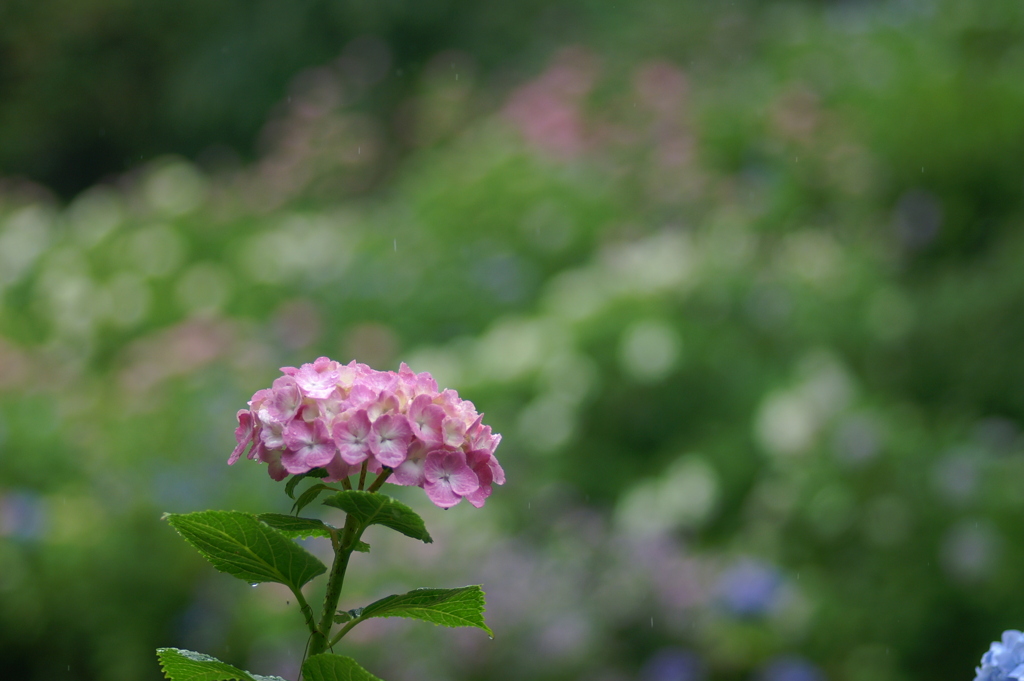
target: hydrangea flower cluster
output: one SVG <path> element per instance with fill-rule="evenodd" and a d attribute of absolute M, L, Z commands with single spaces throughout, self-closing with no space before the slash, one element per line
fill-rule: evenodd
<path fill-rule="evenodd" d="M 976 674 L 975 681 L 1018 681 L 1024 678 L 1024 635 L 1021 631 L 1009 630 L 1002 634 L 1001 642 L 992 643 L 989 650 L 983 655 L 980 667 L 976 668 Z"/>
<path fill-rule="evenodd" d="M 274 381 L 271 388 L 255 392 L 247 408 L 238 412 L 237 444 L 227 463 L 234 464 L 249 447 L 248 457 L 268 464 L 270 476 L 276 480 L 324 467 L 328 482 L 342 481 L 365 466 L 373 474 L 390 468 L 389 482 L 423 488 L 432 502 L 443 509 L 456 505 L 464 498 L 478 508 L 492 492 L 492 484 L 504 484 L 504 473 L 493 453 L 502 438 L 485 425 L 471 402 L 460 399 L 454 390 L 439 391 L 430 373 L 414 373 L 403 362 L 399 372 L 381 372 L 354 361 L 346 366 L 322 356 L 312 363 L 280 369 L 284 375 Z"/>

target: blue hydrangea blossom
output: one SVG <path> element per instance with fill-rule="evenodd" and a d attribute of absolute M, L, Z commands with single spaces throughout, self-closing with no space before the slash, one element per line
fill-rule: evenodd
<path fill-rule="evenodd" d="M 992 643 L 989 650 L 982 657 L 981 666 L 976 669 L 975 681 L 1021 681 L 1024 677 L 1024 635 L 1021 631 L 1013 630 L 1007 630 L 1002 635 L 1001 642 Z"/>

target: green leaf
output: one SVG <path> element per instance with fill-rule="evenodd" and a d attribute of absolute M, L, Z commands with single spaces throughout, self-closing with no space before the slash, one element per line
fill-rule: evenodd
<path fill-rule="evenodd" d="M 485 594 L 479 584 L 452 589 L 421 588 L 404 594 L 388 596 L 364 607 L 359 616 L 361 620 L 377 617 L 401 617 L 417 619 L 449 627 L 478 627 L 493 637 L 493 633 L 485 623 L 483 614 L 485 610 Z"/>
<path fill-rule="evenodd" d="M 424 521 L 409 507 L 383 494 L 353 490 L 336 493 L 324 500 L 324 504 L 341 509 L 354 518 L 363 528 L 377 524 L 393 529 L 407 536 L 431 544 L 432 539 L 425 528 Z"/>
<path fill-rule="evenodd" d="M 249 582 L 275 582 L 287 585 L 294 591 L 327 569 L 320 560 L 297 545 L 280 532 L 259 521 L 251 514 L 223 511 L 205 511 L 186 514 L 165 514 L 165 518 L 178 532 L 219 570 Z"/>
<path fill-rule="evenodd" d="M 268 513 L 256 515 L 257 519 L 268 525 L 289 537 L 294 538 L 319 537 L 330 538 L 332 528 L 318 519 L 298 517 L 286 514 Z"/>
<path fill-rule="evenodd" d="M 327 476 L 327 471 L 323 468 L 316 468 L 302 474 L 293 475 L 286 484 L 285 490 L 287 495 L 294 500 L 294 491 L 299 482 L 310 477 L 322 479 Z"/>
<path fill-rule="evenodd" d="M 302 676 L 305 681 L 382 681 L 378 678 L 359 666 L 352 658 L 326 653 L 310 656 L 302 666 Z"/>
<path fill-rule="evenodd" d="M 210 656 L 186 650 L 171 648 L 158 648 L 157 655 L 161 668 L 166 678 L 172 681 L 286 681 L 280 677 L 251 674 Z"/>
<path fill-rule="evenodd" d="M 337 489 L 324 484 L 315 484 L 310 487 L 300 495 L 293 505 L 292 512 L 299 513 L 307 506 L 315 501 L 324 491 L 337 492 Z"/>
<path fill-rule="evenodd" d="M 265 513 L 256 515 L 256 518 L 291 538 L 300 538 L 315 537 L 331 538 L 331 530 L 338 530 L 318 519 L 308 518 L 303 518 L 285 514 Z M 354 547 L 355 552 L 370 553 L 370 546 L 365 542 L 359 540 Z"/>

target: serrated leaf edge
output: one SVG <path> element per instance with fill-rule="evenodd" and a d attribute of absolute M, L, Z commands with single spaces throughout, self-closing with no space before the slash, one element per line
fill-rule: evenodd
<path fill-rule="evenodd" d="M 373 525 L 382 525 L 396 531 L 405 536 L 428 543 L 433 543 L 433 539 L 427 530 L 423 519 L 411 508 L 405 504 L 389 496 L 375 493 L 369 493 L 359 490 L 342 490 L 322 501 L 323 504 L 342 510 L 347 514 L 352 514 L 342 506 L 339 500 L 350 499 L 356 504 L 360 500 L 370 501 L 375 498 L 383 500 L 383 504 L 377 507 L 364 524 L 364 528 Z M 380 522 L 378 518 L 387 518 L 382 511 L 389 507 L 396 508 L 401 512 L 406 513 L 419 520 L 421 527 L 414 527 L 415 531 L 422 532 L 422 536 L 412 535 L 391 526 L 384 522 Z"/>
<path fill-rule="evenodd" d="M 167 671 L 167 663 L 163 655 L 165 653 L 176 654 L 186 659 L 196 663 L 209 662 L 217 663 L 230 667 L 242 675 L 232 681 L 257 681 L 249 673 L 221 660 L 205 654 L 183 649 L 168 647 L 163 647 L 156 650 L 159 664 L 162 674 L 170 681 L 175 681 L 174 677 Z M 193 659 L 191 655 L 199 656 L 207 659 Z"/>
<path fill-rule="evenodd" d="M 289 582 L 284 574 L 277 565 L 268 563 L 250 548 L 240 544 L 228 534 L 216 528 L 206 527 L 211 531 L 222 535 L 232 542 L 241 546 L 247 554 L 270 566 L 282 578 L 278 580 L 264 580 L 283 584 L 294 590 L 300 588 L 313 579 L 327 571 L 327 567 L 317 558 L 297 545 L 284 533 L 259 520 L 256 515 L 237 511 L 201 511 L 186 514 L 166 513 L 162 516 L 186 542 L 194 548 L 218 570 L 239 578 L 244 579 L 227 571 L 220 569 L 217 565 L 222 559 L 211 557 L 191 539 L 183 534 L 173 521 L 174 517 L 187 517 L 203 513 L 211 513 L 238 514 L 252 519 L 280 537 L 306 553 L 316 561 L 320 569 L 312 575 L 302 584 L 294 585 Z"/>

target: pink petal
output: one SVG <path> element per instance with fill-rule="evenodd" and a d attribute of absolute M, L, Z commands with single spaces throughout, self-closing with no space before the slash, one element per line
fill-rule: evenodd
<path fill-rule="evenodd" d="M 492 456 L 488 463 L 493 478 L 493 482 L 499 485 L 503 485 L 505 482 L 505 473 L 496 458 Z"/>
<path fill-rule="evenodd" d="M 400 383 L 398 375 L 393 372 L 381 372 L 372 370 L 367 374 L 363 376 L 362 383 L 379 393 L 384 392 L 389 394 L 393 393 Z"/>
<path fill-rule="evenodd" d="M 307 400 L 300 408 L 295 417 L 308 423 L 312 423 L 316 419 L 320 418 L 319 400 L 311 403 Z"/>
<path fill-rule="evenodd" d="M 469 448 L 473 450 L 485 450 L 492 453 L 500 440 L 500 436 L 492 434 L 491 427 L 482 425 L 482 416 L 481 414 L 467 430 L 466 438 L 469 444 Z"/>
<path fill-rule="evenodd" d="M 371 452 L 368 440 L 371 430 L 371 424 L 365 410 L 358 410 L 346 421 L 336 421 L 332 428 L 333 439 L 342 459 L 348 464 L 358 464 L 367 459 Z"/>
<path fill-rule="evenodd" d="M 449 481 L 454 492 L 463 496 L 473 493 L 480 487 L 479 479 L 475 472 L 467 466 L 452 471 L 449 475 Z"/>
<path fill-rule="evenodd" d="M 369 407 L 376 398 L 378 394 L 365 385 L 358 384 L 353 386 L 345 401 L 346 408 L 351 409 L 365 409 Z"/>
<path fill-rule="evenodd" d="M 253 433 L 252 446 L 249 450 L 247 457 L 251 460 L 258 459 L 258 454 L 257 449 L 263 446 L 261 435 L 262 431 L 257 420 Z"/>
<path fill-rule="evenodd" d="M 316 401 L 319 416 L 330 422 L 339 414 L 346 410 L 346 406 L 344 400 L 339 388 L 335 388 L 335 390 L 326 398 Z"/>
<path fill-rule="evenodd" d="M 254 433 L 254 420 L 252 414 L 249 410 L 239 410 L 236 415 L 239 425 L 235 431 L 235 435 L 237 444 L 230 456 L 228 462 L 229 466 L 237 461 L 248 446 L 252 442 Z"/>
<path fill-rule="evenodd" d="M 300 419 L 297 419 L 288 423 L 283 430 L 282 435 L 286 448 L 296 450 L 303 448 L 312 442 L 315 438 L 312 425 Z"/>
<path fill-rule="evenodd" d="M 365 376 L 374 373 L 372 369 L 366 365 L 358 363 L 355 359 L 348 364 L 339 368 L 339 385 L 346 389 L 353 386 L 363 380 Z"/>
<path fill-rule="evenodd" d="M 397 466 L 404 461 L 412 438 L 412 431 L 408 421 L 405 417 L 399 414 L 385 414 L 375 421 L 369 439 L 370 450 L 381 464 L 391 467 Z"/>
<path fill-rule="evenodd" d="M 261 442 L 269 449 L 283 449 L 285 445 L 283 436 L 284 424 L 270 422 L 272 423 L 265 423 L 260 432 Z"/>
<path fill-rule="evenodd" d="M 428 482 L 424 484 L 424 489 L 429 499 L 436 505 L 441 508 L 449 508 L 457 504 L 461 501 L 461 497 L 453 492 L 450 486 L 444 481 L 438 482 Z"/>
<path fill-rule="evenodd" d="M 503 470 L 494 456 L 485 450 L 471 450 L 467 455 L 467 463 L 473 471 L 477 473 L 481 485 L 488 485 L 494 483 L 501 485 L 505 483 L 505 475 Z"/>
<path fill-rule="evenodd" d="M 461 415 L 461 405 L 462 401 L 458 396 L 457 392 L 451 389 L 447 389 L 440 393 L 438 402 L 442 407 L 448 416 L 454 417 Z"/>
<path fill-rule="evenodd" d="M 423 471 L 424 463 L 422 459 L 417 460 L 408 458 L 396 467 L 395 466 L 388 481 L 403 486 L 420 486 L 424 484 L 425 480 Z"/>
<path fill-rule="evenodd" d="M 425 480 L 423 471 L 426 455 L 429 450 L 428 446 L 417 440 L 413 440 L 410 445 L 406 460 L 395 468 L 389 481 L 399 485 L 408 486 L 422 486 Z"/>
<path fill-rule="evenodd" d="M 399 375 L 409 390 L 416 396 L 426 393 L 437 393 L 437 384 L 429 372 L 423 372 L 416 374 L 403 362 L 400 367 Z"/>
<path fill-rule="evenodd" d="M 445 444 L 452 447 L 460 447 L 465 440 L 466 425 L 461 419 L 451 418 L 446 418 L 443 422 L 442 427 L 443 435 Z"/>
<path fill-rule="evenodd" d="M 282 464 L 280 460 L 270 462 L 268 466 L 268 473 L 273 480 L 277 481 L 283 481 L 289 474 Z"/>
<path fill-rule="evenodd" d="M 431 451 L 427 454 L 425 462 L 424 472 L 427 482 L 435 482 L 443 478 L 447 474 L 448 467 L 446 467 L 447 457 L 451 456 L 456 457 L 456 463 L 459 455 L 463 457 L 462 462 L 465 466 L 465 459 L 463 453 L 443 447 Z"/>
<path fill-rule="evenodd" d="M 476 490 L 479 486 L 479 480 L 474 472 L 467 465 L 465 455 L 461 450 L 443 449 L 438 449 L 430 452 L 427 456 L 424 468 L 425 481 L 430 484 L 444 483 L 455 493 L 462 495 L 468 494 Z"/>
<path fill-rule="evenodd" d="M 248 403 L 252 412 L 257 412 L 262 405 L 272 394 L 272 389 L 263 389 L 256 392 Z"/>
<path fill-rule="evenodd" d="M 416 397 L 410 404 L 408 411 L 408 415 L 414 435 L 422 441 L 431 444 L 440 444 L 442 440 L 442 426 L 445 415 L 444 411 L 440 406 L 432 404 L 432 395 L 424 394 Z"/>
<path fill-rule="evenodd" d="M 261 411 L 264 420 L 282 423 L 287 421 L 294 417 L 302 403 L 302 396 L 296 381 L 287 375 L 275 380 L 270 394 L 261 407 Z"/>
<path fill-rule="evenodd" d="M 470 451 L 467 455 L 467 465 L 476 473 L 480 486 L 489 485 L 493 482 L 493 472 L 489 465 L 489 460 L 493 458 L 489 453 L 480 451 Z"/>
<path fill-rule="evenodd" d="M 486 498 L 490 496 L 492 492 L 492 488 L 490 484 L 481 484 L 477 490 L 472 493 L 465 496 L 465 497 L 474 507 L 479 508 L 483 506 Z"/>
<path fill-rule="evenodd" d="M 337 451 L 324 423 L 320 418 L 308 424 L 300 420 L 294 420 L 285 428 L 284 437 L 288 449 L 282 456 L 282 462 L 287 470 L 293 474 L 307 472 L 313 468 L 322 467 L 331 461 Z"/>
<path fill-rule="evenodd" d="M 305 460 L 300 451 L 288 449 L 282 453 L 280 462 L 288 474 L 300 474 L 308 472 L 313 467 L 306 464 Z"/>
<path fill-rule="evenodd" d="M 367 458 L 365 462 L 367 466 L 367 470 L 369 474 L 377 475 L 383 472 L 383 467 L 372 455 Z"/>
<path fill-rule="evenodd" d="M 305 395 L 314 399 L 320 399 L 328 397 L 335 390 L 341 376 L 341 367 L 335 362 L 325 357 L 321 357 L 311 364 L 304 364 L 294 375 L 295 380 Z"/>
<path fill-rule="evenodd" d="M 378 393 L 377 397 L 367 408 L 367 412 L 370 420 L 374 422 L 384 414 L 394 412 L 399 409 L 399 402 L 396 396 L 390 391 L 383 390 Z"/>
<path fill-rule="evenodd" d="M 312 468 L 318 468 L 323 467 L 330 463 L 338 452 L 333 443 L 328 441 L 327 443 L 323 443 L 309 449 L 306 455 L 306 462 Z"/>
<path fill-rule="evenodd" d="M 340 455 L 336 455 L 325 467 L 329 475 L 323 480 L 328 483 L 341 481 L 357 471 L 358 468 L 349 464 L 341 459 Z"/>
<path fill-rule="evenodd" d="M 271 478 L 277 481 L 281 481 L 288 476 L 288 472 L 283 466 L 281 462 L 282 450 L 269 450 L 260 443 L 256 447 L 258 459 L 261 461 L 268 464 L 268 472 Z"/>

